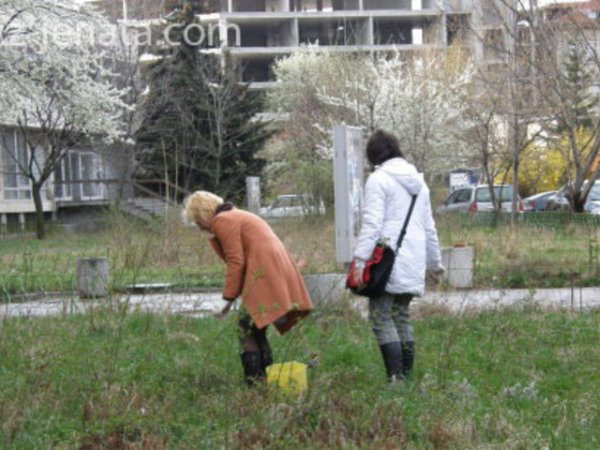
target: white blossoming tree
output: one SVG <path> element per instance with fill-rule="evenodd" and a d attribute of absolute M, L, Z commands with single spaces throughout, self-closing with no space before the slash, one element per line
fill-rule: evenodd
<path fill-rule="evenodd" d="M 340 123 L 362 127 L 367 133 L 381 127 L 399 136 L 403 152 L 424 172 L 431 175 L 471 161 L 473 152 L 459 137 L 461 111 L 460 92 L 469 85 L 474 70 L 469 62 L 462 64 L 459 70 L 448 71 L 447 54 L 420 55 L 411 62 L 404 61 L 400 54 L 350 55 L 329 52 L 310 47 L 301 49 L 277 64 L 274 71 L 281 86 L 270 95 L 271 109 L 287 112 L 286 129 L 286 140 L 293 144 L 295 152 L 302 150 L 301 161 L 306 164 L 307 156 L 320 159 L 320 165 L 331 160 L 331 132 L 333 125 Z M 280 154 L 289 155 L 290 151 Z"/>
<path fill-rule="evenodd" d="M 369 100 L 361 90 L 364 83 L 363 78 L 370 75 L 364 64 L 364 57 L 356 55 L 347 55 L 320 49 L 314 46 L 306 46 L 298 49 L 290 57 L 280 60 L 273 68 L 279 87 L 268 91 L 268 109 L 279 114 L 284 118 L 284 134 L 275 137 L 265 151 L 265 157 L 269 162 L 266 171 L 271 187 L 280 190 L 302 190 L 324 200 L 327 205 L 333 202 L 332 165 L 332 127 L 336 124 L 343 122 L 349 125 L 357 125 L 359 121 L 357 115 L 348 107 L 340 107 L 332 103 L 323 101 L 323 96 L 342 97 L 345 89 L 354 89 L 353 94 L 347 96 L 355 103 L 354 109 L 362 113 L 362 108 L 369 108 Z"/>
<path fill-rule="evenodd" d="M 460 70 L 447 70 L 447 54 L 423 54 L 408 62 L 403 62 L 397 52 L 393 57 L 381 55 L 366 62 L 371 73 L 362 87 L 362 92 L 370 92 L 365 96 L 373 100 L 369 108 L 363 108 L 360 112 L 348 96 L 352 91 L 347 91 L 343 100 L 328 97 L 326 101 L 352 108 L 359 116 L 359 123 L 367 129 L 384 128 L 396 134 L 401 142 L 402 150 L 415 164 L 422 171 L 430 175 L 454 168 L 472 160 L 473 151 L 461 141 L 459 133 L 463 110 L 460 96 L 471 83 L 474 70 L 469 62 L 464 63 Z"/>
<path fill-rule="evenodd" d="M 16 128 L 27 149 L 25 157 L 14 158 L 19 175 L 30 179 L 36 211 L 36 232 L 39 239 L 44 237 L 44 219 L 42 199 L 44 183 L 50 178 L 56 166 L 69 150 L 85 142 L 118 139 L 122 134 L 122 116 L 128 108 L 123 99 L 126 90 L 115 87 L 115 76 L 108 68 L 107 61 L 117 53 L 114 48 L 119 42 L 114 28 L 107 20 L 86 6 L 72 0 L 41 1 L 37 0 L 5 0 L 0 4 L 0 122 Z"/>

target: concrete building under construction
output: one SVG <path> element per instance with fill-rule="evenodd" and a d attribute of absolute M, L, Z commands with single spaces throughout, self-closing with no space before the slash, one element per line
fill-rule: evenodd
<path fill-rule="evenodd" d="M 233 60 L 241 66 L 240 81 L 251 82 L 253 87 L 267 87 L 273 80 L 271 68 L 275 60 L 288 55 L 301 45 L 316 44 L 320 48 L 336 51 L 369 51 L 373 52 L 397 50 L 409 53 L 422 50 L 446 49 L 458 36 L 471 48 L 474 56 L 481 60 L 487 58 L 493 59 L 493 54 L 485 49 L 486 35 L 495 35 L 500 26 L 495 8 L 491 8 L 493 0 L 474 1 L 467 0 L 221 0 L 219 11 L 199 16 L 200 23 L 215 34 L 213 47 L 209 51 L 220 55 L 226 48 Z"/>

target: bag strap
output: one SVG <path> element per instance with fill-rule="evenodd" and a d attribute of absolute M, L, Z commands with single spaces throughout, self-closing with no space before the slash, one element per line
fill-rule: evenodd
<path fill-rule="evenodd" d="M 412 213 L 417 197 L 417 195 L 413 195 L 412 198 L 411 203 L 400 234 L 398 238 L 398 239 L 395 251 L 396 255 L 401 245 L 404 237 L 406 233 L 408 223 Z"/>

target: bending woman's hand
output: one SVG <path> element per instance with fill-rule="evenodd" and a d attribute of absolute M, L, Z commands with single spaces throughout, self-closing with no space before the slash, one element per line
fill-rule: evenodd
<path fill-rule="evenodd" d="M 235 302 L 235 299 L 231 300 L 232 299 L 223 299 L 228 302 L 226 306 L 217 314 L 217 318 L 222 319 L 226 318 L 232 307 Z"/>

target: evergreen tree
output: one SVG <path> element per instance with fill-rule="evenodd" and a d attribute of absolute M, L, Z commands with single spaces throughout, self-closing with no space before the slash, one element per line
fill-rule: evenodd
<path fill-rule="evenodd" d="M 270 136 L 265 124 L 254 119 L 262 106 L 260 96 L 248 90 L 248 86 L 237 82 L 236 76 L 237 68 L 227 57 L 224 64 L 216 57 L 200 53 L 198 46 L 190 45 L 181 33 L 179 46 L 169 49 L 162 59 L 151 68 L 149 74 L 150 91 L 144 105 L 143 121 L 137 136 L 137 142 L 146 170 L 153 176 L 165 177 L 188 190 L 203 189 L 213 191 L 227 198 L 241 199 L 245 190 L 245 177 L 260 175 L 265 162 L 254 156 Z M 202 2 L 183 2 L 170 19 L 177 23 L 190 24 L 194 21 Z M 196 37 L 189 33 L 190 41 L 197 41 Z"/>
<path fill-rule="evenodd" d="M 596 78 L 594 74 L 595 68 L 590 59 L 587 42 L 570 42 L 564 62 L 565 79 L 566 89 L 569 93 L 570 106 L 568 120 L 573 121 L 570 125 L 579 128 L 590 128 L 593 124 L 594 109 L 598 106 L 598 96 L 596 90 Z M 564 124 L 559 124 L 559 128 L 564 128 Z"/>

